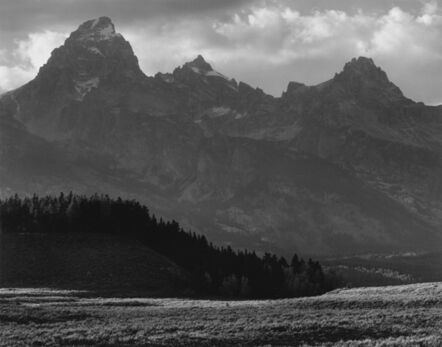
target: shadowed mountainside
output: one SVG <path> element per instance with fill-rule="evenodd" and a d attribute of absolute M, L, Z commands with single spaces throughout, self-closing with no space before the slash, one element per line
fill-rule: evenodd
<path fill-rule="evenodd" d="M 426 106 L 406 98 L 371 59 L 363 58 L 354 59 L 329 81 L 313 87 L 292 82 L 279 99 L 218 73 L 200 56 L 169 73 L 147 77 L 143 73 L 129 43 L 117 32 L 109 18 L 103 17 L 82 24 L 51 56 L 33 81 L 0 97 L 0 189 L 3 196 L 16 192 L 24 194 L 69 191 L 84 193 L 100 192 L 136 198 L 150 206 L 156 213 L 179 220 L 187 227 L 210 236 L 216 242 L 241 247 L 316 254 L 333 254 L 413 250 L 430 250 L 440 248 L 442 219 L 442 167 L 441 162 L 442 108 Z"/>

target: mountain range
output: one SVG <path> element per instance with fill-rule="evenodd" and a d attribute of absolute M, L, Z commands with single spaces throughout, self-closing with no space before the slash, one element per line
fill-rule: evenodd
<path fill-rule="evenodd" d="M 97 192 L 137 199 L 149 205 L 152 211 L 167 218 L 173 218 L 194 231 L 206 234 L 217 243 L 260 250 L 323 255 L 434 250 L 442 247 L 442 106 L 427 106 L 409 99 L 371 59 L 362 57 L 350 61 L 330 80 L 312 87 L 292 81 L 280 98 L 218 73 L 201 55 L 170 73 L 159 73 L 151 77 L 144 74 L 130 45 L 116 30 L 110 18 L 102 17 L 84 23 L 68 37 L 63 45 L 55 50 L 33 81 L 0 96 L 0 195 L 5 196 L 13 194 L 52 193 L 71 191 L 88 194 Z"/>

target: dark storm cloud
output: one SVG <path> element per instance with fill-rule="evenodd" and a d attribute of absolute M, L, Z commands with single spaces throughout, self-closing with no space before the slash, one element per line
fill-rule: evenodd
<path fill-rule="evenodd" d="M 156 20 L 160 17 L 189 16 L 195 17 L 209 13 L 213 14 L 243 6 L 253 0 L 144 0 L 19 0 L 7 0 L 0 2 L 0 27 L 2 31 L 19 32 L 40 29 L 45 29 L 49 26 L 62 25 L 76 25 L 86 19 L 106 15 L 124 24 L 136 21 Z"/>

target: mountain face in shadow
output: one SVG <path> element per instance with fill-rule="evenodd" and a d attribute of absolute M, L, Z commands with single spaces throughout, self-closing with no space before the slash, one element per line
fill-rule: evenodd
<path fill-rule="evenodd" d="M 354 59 L 329 81 L 312 87 L 291 81 L 282 96 L 277 98 L 221 74 L 200 56 L 169 73 L 147 77 L 141 70 L 130 44 L 118 33 L 108 17 L 84 22 L 51 56 L 33 81 L 0 97 L 0 194 L 70 191 L 85 193 L 99 192 L 136 198 L 149 205 L 152 210 L 206 235 L 217 242 L 242 247 L 314 254 L 342 254 L 410 250 L 428 250 L 440 247 L 442 218 L 442 107 L 429 107 L 406 98 L 370 58 Z"/>

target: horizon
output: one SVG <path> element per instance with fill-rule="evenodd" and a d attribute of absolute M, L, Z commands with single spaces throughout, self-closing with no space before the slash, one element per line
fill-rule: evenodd
<path fill-rule="evenodd" d="M 98 11 L 111 18 L 117 29 L 131 45 L 138 59 L 141 70 L 149 77 L 159 72 L 167 73 L 193 59 L 200 54 L 216 69 L 229 77 L 261 89 L 268 94 L 279 97 L 291 81 L 313 86 L 328 80 L 353 58 L 362 56 L 372 58 L 377 66 L 386 71 L 391 81 L 399 87 L 408 98 L 430 105 L 441 105 L 442 75 L 439 79 L 442 48 L 432 40 L 442 32 L 442 14 L 438 2 L 426 1 L 417 6 L 405 1 L 368 5 L 351 9 L 343 8 L 345 1 L 336 1 L 329 6 L 321 4 L 309 7 L 301 1 L 280 4 L 270 1 L 243 1 L 239 7 L 224 0 L 213 10 L 209 5 L 202 19 L 195 18 L 195 14 L 183 13 L 183 9 L 156 8 L 145 21 L 138 15 L 120 14 L 115 1 L 101 8 L 94 8 L 93 14 Z M 43 5 L 40 11 L 48 10 L 44 22 L 40 15 L 22 28 L 8 18 L 3 18 L 2 31 L 3 45 L 0 49 L 0 93 L 8 92 L 32 80 L 55 48 L 60 46 L 71 32 L 75 31 L 78 26 L 88 20 L 83 13 L 79 13 L 71 19 L 53 18 L 53 23 L 46 18 L 52 18 L 64 6 L 58 5 L 49 10 Z M 338 38 L 344 34 L 343 26 L 351 35 L 341 43 Z M 149 10 L 153 4 L 139 5 L 140 12 Z M 9 6 L 2 14 L 14 11 L 14 6 Z M 394 43 L 393 47 L 385 47 L 386 43 Z M 178 24 L 169 22 L 175 17 Z"/>

